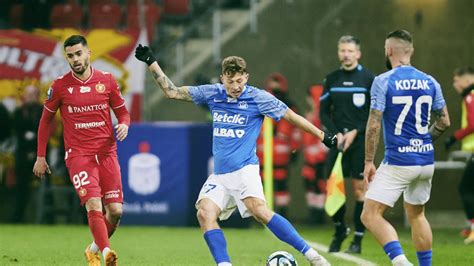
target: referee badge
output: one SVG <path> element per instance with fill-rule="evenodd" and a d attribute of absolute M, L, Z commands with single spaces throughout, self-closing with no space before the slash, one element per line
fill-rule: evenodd
<path fill-rule="evenodd" d="M 366 98 L 365 94 L 363 93 L 354 93 L 353 96 L 353 104 L 357 107 L 361 107 L 365 104 Z"/>

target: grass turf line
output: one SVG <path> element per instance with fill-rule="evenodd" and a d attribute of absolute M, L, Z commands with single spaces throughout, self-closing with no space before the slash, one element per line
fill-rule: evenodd
<path fill-rule="evenodd" d="M 23 225 L 0 225 L 0 265 L 85 265 L 83 250 L 91 242 L 91 236 L 87 226 L 45 226 Z M 111 240 L 111 246 L 118 252 L 120 265 L 214 265 L 213 260 L 198 228 L 143 227 L 121 226 Z M 225 228 L 224 233 L 227 240 L 229 252 L 232 262 L 236 265 L 264 265 L 266 257 L 273 252 L 279 250 L 286 250 L 295 256 L 300 265 L 306 265 L 304 257 L 287 245 L 281 242 L 268 231 L 260 228 L 244 229 L 231 229 Z M 474 245 L 468 246 L 464 245 L 458 234 L 458 230 L 449 229 L 436 229 L 434 233 L 434 265 L 474 265 Z M 363 253 L 360 257 L 380 265 L 388 265 L 389 261 L 381 248 L 368 232 L 363 243 Z M 298 227 L 299 231 L 305 239 L 327 245 L 331 242 L 332 228 L 328 227 Z M 417 265 L 416 254 L 412 244 L 409 230 L 404 229 L 400 233 L 401 243 L 409 259 Z M 325 253 L 323 253 L 333 265 L 356 265 Z M 352 234 L 343 244 L 342 250 L 348 247 Z"/>

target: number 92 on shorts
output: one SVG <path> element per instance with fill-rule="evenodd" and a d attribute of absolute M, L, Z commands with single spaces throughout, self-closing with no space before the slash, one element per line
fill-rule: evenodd
<path fill-rule="evenodd" d="M 65 160 L 71 182 L 74 187 L 82 205 L 86 203 L 89 198 L 102 198 L 105 204 L 114 202 L 123 203 L 123 196 L 121 180 L 120 167 L 116 155 L 89 155 L 87 156 L 80 156 L 70 157 Z"/>

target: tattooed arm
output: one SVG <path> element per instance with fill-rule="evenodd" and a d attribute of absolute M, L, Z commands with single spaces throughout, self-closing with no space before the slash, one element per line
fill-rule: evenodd
<path fill-rule="evenodd" d="M 370 112 L 366 128 L 365 141 L 365 162 L 373 162 L 377 148 L 379 140 L 380 135 L 381 121 L 383 113 L 379 110 L 371 109 Z"/>
<path fill-rule="evenodd" d="M 140 43 L 135 50 L 135 57 L 139 60 L 147 64 L 150 71 L 151 71 L 156 83 L 163 91 L 167 98 L 182 100 L 187 101 L 192 101 L 192 98 L 189 92 L 189 86 L 176 87 L 170 79 L 168 78 L 159 65 L 154 53 L 148 46 L 142 46 Z"/>
<path fill-rule="evenodd" d="M 446 106 L 439 110 L 434 110 L 433 113 L 435 117 L 435 120 L 429 130 L 429 134 L 430 134 L 433 141 L 435 141 L 446 129 L 450 127 L 450 121 L 448 111 Z"/>
<path fill-rule="evenodd" d="M 174 85 L 174 84 L 166 75 L 159 66 L 157 61 L 149 66 L 149 69 L 152 73 L 154 79 L 157 84 L 163 91 L 167 98 L 188 101 L 192 101 L 192 98 L 189 92 L 189 87 L 187 86 L 178 87 Z"/>
<path fill-rule="evenodd" d="M 365 135 L 365 153 L 364 176 L 364 182 L 366 185 L 370 182 L 375 178 L 376 168 L 374 163 L 374 159 L 378 144 L 379 140 L 380 131 L 381 125 L 381 121 L 383 113 L 380 111 L 375 109 L 371 109 L 369 115 Z"/>

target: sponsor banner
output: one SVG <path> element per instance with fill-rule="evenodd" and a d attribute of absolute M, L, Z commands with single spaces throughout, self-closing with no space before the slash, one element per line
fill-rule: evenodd
<path fill-rule="evenodd" d="M 194 205 L 201 187 L 208 175 L 208 162 L 212 152 L 212 127 L 207 124 L 181 123 L 168 123 L 164 122 L 149 124 L 132 124 L 126 141 L 118 143 L 118 155 L 121 169 L 124 198 L 124 214 L 121 220 L 121 224 L 182 226 L 195 223 L 195 217 L 196 211 Z"/>
<path fill-rule="evenodd" d="M 19 99 L 23 88 L 30 84 L 35 84 L 43 90 L 44 95 L 54 79 L 70 71 L 70 67 L 64 57 L 63 42 L 66 38 L 74 34 L 82 34 L 87 38 L 91 53 L 91 64 L 99 70 L 112 73 L 119 85 L 131 114 L 132 121 L 139 121 L 141 116 L 141 99 L 144 87 L 146 66 L 134 58 L 134 48 L 140 43 L 144 44 L 148 43 L 145 31 L 120 32 L 115 30 L 103 29 L 97 29 L 86 32 L 80 32 L 74 29 L 54 29 L 52 30 L 36 30 L 32 32 L 27 32 L 19 30 L 0 30 L 0 88 L 0 99 L 7 97 Z M 80 93 L 87 93 L 92 89 L 88 87 L 80 87 Z"/>

